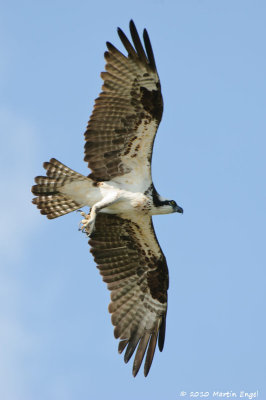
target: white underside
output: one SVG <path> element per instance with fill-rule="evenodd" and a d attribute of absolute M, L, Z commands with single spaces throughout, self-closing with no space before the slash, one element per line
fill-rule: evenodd
<path fill-rule="evenodd" d="M 139 192 L 133 192 L 119 188 L 119 185 L 114 182 L 102 182 L 97 186 L 93 186 L 92 182 L 88 177 L 88 180 L 79 182 L 74 182 L 66 184 L 60 191 L 70 197 L 75 201 L 83 206 L 87 206 L 91 208 L 95 205 L 106 201 L 106 207 L 104 207 L 104 212 L 111 213 L 125 213 L 143 208 L 149 200 L 145 195 Z"/>
<path fill-rule="evenodd" d="M 90 177 L 85 180 L 65 184 L 59 191 L 68 196 L 83 207 L 87 206 L 91 208 L 96 207 L 101 211 L 114 214 L 130 213 L 134 212 L 139 213 L 143 213 L 152 215 L 159 214 L 166 214 L 172 212 L 172 208 L 168 206 L 158 208 L 153 207 L 151 199 L 138 190 L 140 186 L 135 184 L 134 183 L 130 173 L 127 177 L 128 184 L 125 185 L 115 181 L 100 182 L 96 187 Z M 146 188 L 149 187 L 150 182 L 146 182 Z"/>

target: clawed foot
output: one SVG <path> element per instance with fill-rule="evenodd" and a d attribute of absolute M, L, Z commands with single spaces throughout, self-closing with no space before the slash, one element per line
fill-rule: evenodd
<path fill-rule="evenodd" d="M 86 213 L 82 211 L 80 211 L 81 216 L 85 218 L 83 219 L 82 219 L 79 225 L 79 230 L 80 230 L 84 233 L 85 233 L 89 236 L 93 233 L 95 224 L 95 218 L 91 218 L 91 215 Z"/>

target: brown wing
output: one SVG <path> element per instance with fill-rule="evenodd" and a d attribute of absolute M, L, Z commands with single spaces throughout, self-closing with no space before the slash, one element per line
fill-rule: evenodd
<path fill-rule="evenodd" d="M 106 64 L 106 72 L 100 74 L 104 81 L 100 95 L 97 99 L 85 133 L 85 160 L 92 171 L 91 178 L 100 181 L 108 180 L 134 171 L 135 178 L 137 173 L 144 178 L 150 178 L 150 167 L 154 137 L 161 119 L 163 110 L 163 103 L 159 79 L 156 68 L 153 52 L 147 31 L 145 29 L 143 34 L 146 54 L 142 45 L 134 23 L 130 20 L 130 31 L 135 49 L 131 44 L 123 32 L 118 28 L 119 37 L 128 53 L 127 58 L 110 43 L 106 42 L 108 50 L 105 54 Z M 140 165 L 142 170 L 136 171 Z"/>
<path fill-rule="evenodd" d="M 104 281 L 111 292 L 111 302 L 109 306 L 109 311 L 112 315 L 111 319 L 114 326 L 114 336 L 121 339 L 118 349 L 120 354 L 126 347 L 124 359 L 127 363 L 137 347 L 133 366 L 133 373 L 134 377 L 138 372 L 147 348 L 144 370 L 144 375 L 147 376 L 152 362 L 157 340 L 160 351 L 162 351 L 164 343 L 167 306 L 168 270 L 165 257 L 160 248 L 153 227 L 151 218 L 147 216 L 135 216 L 131 219 L 122 218 L 114 215 L 99 213 L 97 216 L 95 230 L 89 242 L 91 246 L 91 251 L 97 264 Z"/>

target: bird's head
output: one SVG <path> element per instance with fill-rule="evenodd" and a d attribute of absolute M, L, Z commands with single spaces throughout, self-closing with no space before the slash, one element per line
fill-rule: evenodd
<path fill-rule="evenodd" d="M 183 215 L 183 208 L 178 205 L 177 204 L 174 200 L 166 200 L 162 206 L 168 214 L 169 213 L 173 213 L 177 212 L 178 213 L 182 213 Z"/>
<path fill-rule="evenodd" d="M 164 199 L 160 196 L 158 196 L 158 199 L 155 205 L 155 214 L 168 214 L 177 212 L 179 213 L 183 213 L 183 209 L 173 200 L 168 200 Z"/>
<path fill-rule="evenodd" d="M 158 193 L 154 187 L 153 185 L 152 187 L 151 194 L 153 206 L 152 213 L 155 214 L 168 214 L 177 212 L 179 213 L 183 213 L 183 209 L 173 200 L 169 200 L 163 197 Z"/>
<path fill-rule="evenodd" d="M 178 205 L 177 204 L 174 200 L 170 200 L 169 199 L 168 204 L 171 207 L 172 211 L 170 212 L 174 213 L 175 212 L 184 214 L 183 213 L 183 208 Z"/>

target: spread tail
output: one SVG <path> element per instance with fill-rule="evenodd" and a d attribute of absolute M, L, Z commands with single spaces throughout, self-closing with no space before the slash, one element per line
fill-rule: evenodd
<path fill-rule="evenodd" d="M 56 218 L 85 206 L 75 201 L 69 196 L 61 192 L 66 184 L 73 182 L 84 181 L 88 179 L 88 178 L 74 171 L 53 158 L 48 162 L 44 162 L 43 166 L 46 170 L 46 176 L 37 176 L 35 179 L 36 184 L 31 189 L 33 194 L 37 196 L 32 201 L 40 211 L 41 214 L 45 215 L 50 219 Z"/>

